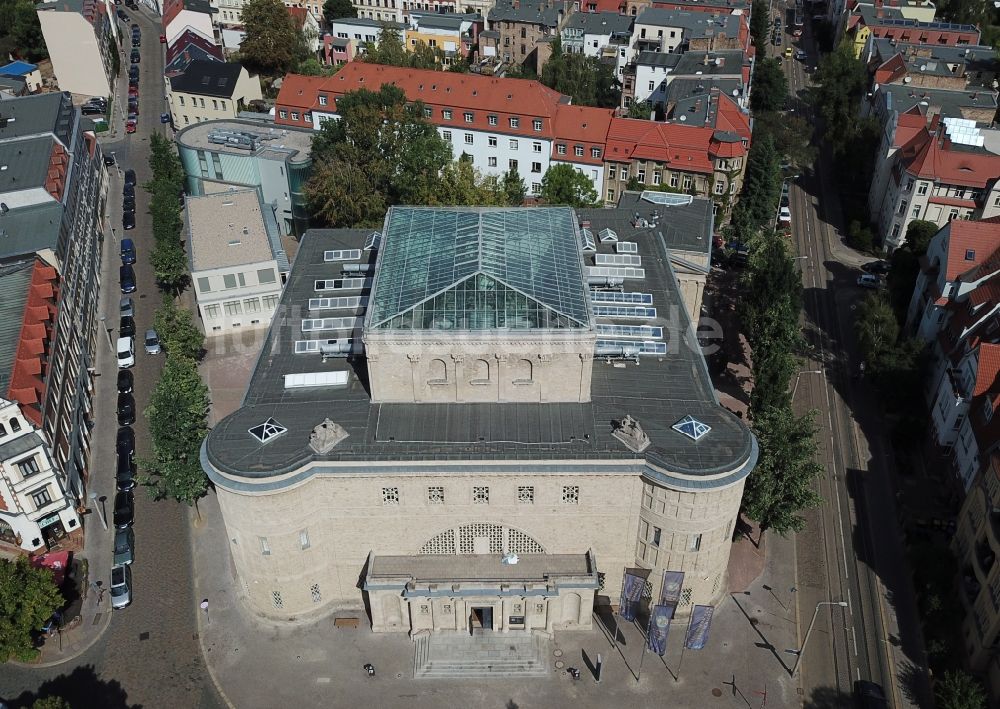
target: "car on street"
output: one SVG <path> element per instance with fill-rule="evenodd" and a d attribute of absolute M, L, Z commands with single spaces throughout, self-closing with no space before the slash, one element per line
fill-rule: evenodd
<path fill-rule="evenodd" d="M 133 456 L 135 451 L 135 443 L 134 430 L 131 426 L 118 427 L 116 439 L 116 451 L 119 456 Z"/>
<path fill-rule="evenodd" d="M 120 316 L 122 317 L 126 316 L 130 317 L 134 317 L 134 303 L 131 297 L 125 297 L 120 298 Z"/>
<path fill-rule="evenodd" d="M 126 133 L 131 134 L 136 132 L 137 124 L 136 120 L 128 120 L 126 123 Z"/>
<path fill-rule="evenodd" d="M 130 114 L 139 115 L 139 110 L 138 103 L 139 105 L 138 97 L 131 97 L 131 95 L 128 99 L 128 110 Z"/>
<path fill-rule="evenodd" d="M 147 354 L 155 355 L 161 353 L 161 345 L 156 330 L 151 328 L 146 331 L 144 341 L 145 350 Z"/>
<path fill-rule="evenodd" d="M 130 60 L 131 64 L 135 65 L 140 62 L 140 53 L 137 51 L 133 51 L 130 56 Z"/>
<path fill-rule="evenodd" d="M 859 287 L 871 289 L 878 289 L 880 286 L 880 281 L 877 276 L 870 274 L 865 274 L 858 277 L 856 282 Z"/>
<path fill-rule="evenodd" d="M 877 275 L 885 275 L 890 271 L 891 265 L 887 260 L 878 260 L 876 261 L 868 262 L 861 266 L 861 268 L 864 272 Z"/>
<path fill-rule="evenodd" d="M 107 109 L 98 105 L 94 104 L 88 104 L 81 107 L 81 111 L 82 115 L 101 115 L 105 114 Z"/>
<path fill-rule="evenodd" d="M 141 37 L 137 35 L 133 35 L 132 42 L 132 49 L 136 49 L 141 47 Z"/>
<path fill-rule="evenodd" d="M 136 224 L 135 214 L 134 211 L 124 211 L 122 217 L 122 226 L 124 230 L 131 230 L 135 228 Z"/>
<path fill-rule="evenodd" d="M 795 59 L 800 61 L 804 61 L 808 56 L 808 54 L 805 50 L 799 49 L 795 53 Z"/>
<path fill-rule="evenodd" d="M 859 709 L 888 709 L 888 705 L 883 688 L 876 683 L 865 680 L 857 680 L 854 685 L 854 693 Z"/>
<path fill-rule="evenodd" d="M 129 112 L 126 125 L 127 127 L 130 123 L 137 126 L 138 114 L 131 112 Z"/>
<path fill-rule="evenodd" d="M 110 591 L 112 608 L 118 610 L 126 608 L 132 601 L 132 579 L 130 566 L 113 566 L 111 574 L 111 582 Z"/>
<path fill-rule="evenodd" d="M 135 333 L 135 323 L 133 317 L 123 317 L 120 319 L 119 330 L 119 335 L 123 337 L 134 337 Z"/>
<path fill-rule="evenodd" d="M 139 89 L 137 84 L 133 86 L 129 86 L 128 91 L 128 95 L 129 99 L 138 98 L 139 94 Z"/>
<path fill-rule="evenodd" d="M 136 175 L 135 170 L 130 168 L 124 171 L 124 185 L 134 187 L 137 183 L 137 179 Z"/>
<path fill-rule="evenodd" d="M 115 158 L 113 154 L 104 154 L 103 159 L 105 166 L 111 167 L 115 165 Z"/>
<path fill-rule="evenodd" d="M 134 243 L 132 239 L 128 238 L 122 240 L 120 250 L 122 264 L 134 264 L 136 261 L 136 252 Z"/>
<path fill-rule="evenodd" d="M 115 495 L 113 513 L 113 522 L 116 529 L 124 529 L 132 526 L 134 522 L 134 494 L 130 491 L 120 491 Z"/>
<path fill-rule="evenodd" d="M 785 206 L 781 206 L 779 210 L 778 221 L 782 224 L 791 224 L 791 216 L 790 212 L 789 207 Z"/>
<path fill-rule="evenodd" d="M 162 45 L 167 43 L 167 38 L 165 34 L 160 34 L 159 37 L 159 41 Z"/>
<path fill-rule="evenodd" d="M 122 336 L 118 338 L 116 349 L 117 361 L 119 369 L 126 369 L 133 366 L 135 362 L 134 353 L 134 338 L 129 336 Z"/>
<path fill-rule="evenodd" d="M 784 50 L 784 57 L 786 58 L 790 58 L 792 57 L 794 52 L 793 48 L 790 46 Z"/>
<path fill-rule="evenodd" d="M 134 397 L 130 394 L 119 394 L 117 401 L 117 420 L 119 426 L 132 425 L 136 420 L 135 402 Z"/>
<path fill-rule="evenodd" d="M 122 211 L 127 212 L 134 213 L 136 208 L 135 199 L 134 195 L 123 198 Z"/>
<path fill-rule="evenodd" d="M 783 41 L 782 36 L 780 32 L 774 34 L 772 42 L 776 46 L 781 46 Z"/>
<path fill-rule="evenodd" d="M 119 369 L 117 377 L 117 391 L 120 393 L 132 393 L 134 385 L 134 377 L 132 373 L 129 369 Z"/>
<path fill-rule="evenodd" d="M 135 464 L 132 456 L 117 456 L 116 479 L 116 490 L 123 491 L 133 490 L 136 486 L 135 473 Z"/>
<path fill-rule="evenodd" d="M 162 113 L 160 117 L 160 122 L 163 124 L 168 124 L 171 122 L 171 118 L 170 113 Z"/>
<path fill-rule="evenodd" d="M 123 198 L 135 198 L 135 185 L 126 183 L 123 187 Z"/>
<path fill-rule="evenodd" d="M 134 530 L 127 528 L 115 531 L 114 546 L 114 553 L 113 564 L 116 566 L 123 566 L 131 564 L 134 560 L 134 551 L 135 545 Z"/>
<path fill-rule="evenodd" d="M 132 66 L 129 70 L 129 75 L 130 79 L 134 78 L 138 81 L 140 72 L 138 66 Z"/>

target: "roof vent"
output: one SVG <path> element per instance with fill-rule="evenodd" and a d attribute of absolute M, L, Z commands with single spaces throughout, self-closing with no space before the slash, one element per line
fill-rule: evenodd
<path fill-rule="evenodd" d="M 244 226 L 246 227 L 243 227 L 242 232 L 244 235 L 248 235 L 249 233 L 248 227 Z"/>
<path fill-rule="evenodd" d="M 242 244 L 241 240 L 237 239 L 232 240 L 228 241 L 228 246 L 230 247 L 234 247 L 239 246 Z"/>
<path fill-rule="evenodd" d="M 711 427 L 699 421 L 689 414 L 672 426 L 673 429 L 695 441 L 699 440 L 711 431 Z"/>
<path fill-rule="evenodd" d="M 279 423 L 273 418 L 269 418 L 264 422 L 247 430 L 252 436 L 262 443 L 266 443 L 270 440 L 286 433 L 287 429 Z"/>

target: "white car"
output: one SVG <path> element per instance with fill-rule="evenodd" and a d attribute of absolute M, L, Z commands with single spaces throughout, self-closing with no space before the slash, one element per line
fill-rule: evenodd
<path fill-rule="evenodd" d="M 780 224 L 791 224 L 791 216 L 790 211 L 788 207 L 782 206 L 779 211 L 779 215 L 778 219 Z"/>
<path fill-rule="evenodd" d="M 130 336 L 118 338 L 116 347 L 118 366 L 121 369 L 133 367 L 135 363 L 134 338 Z"/>
<path fill-rule="evenodd" d="M 125 608 L 132 603 L 132 580 L 130 566 L 117 565 L 112 568 L 110 592 L 112 608 L 117 610 Z"/>
<path fill-rule="evenodd" d="M 857 277 L 857 285 L 860 287 L 872 289 L 878 289 L 880 286 L 880 281 L 877 276 L 870 274 L 865 274 Z"/>

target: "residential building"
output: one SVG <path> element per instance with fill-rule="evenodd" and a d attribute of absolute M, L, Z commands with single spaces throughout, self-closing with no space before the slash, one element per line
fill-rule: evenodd
<path fill-rule="evenodd" d="M 564 25 L 573 11 L 573 5 L 567 0 L 498 0 L 488 15 L 488 28 L 498 34 L 495 47 L 497 58 L 504 63 L 528 67 L 540 75 L 545 63 L 551 55 L 551 44 L 559 36 Z"/>
<path fill-rule="evenodd" d="M 17 342 L 18 350 L 0 376 L 0 396 L 17 403 L 26 419 L 39 428 L 67 488 L 79 507 L 85 500 L 93 422 L 94 360 L 98 337 L 100 267 L 108 178 L 97 139 L 66 93 L 51 93 L 0 101 L 0 164 L 9 168 L 0 172 L 0 235 L 0 262 L 30 259 L 37 255 L 52 266 L 32 275 L 41 281 L 31 291 L 46 300 L 55 289 L 55 312 L 37 307 L 25 308 L 20 315 L 2 318 L 8 328 L 21 322 L 18 338 L 0 338 L 8 347 Z"/>
<path fill-rule="evenodd" d="M 323 17 L 322 8 L 322 3 L 317 0 L 311 0 L 308 4 L 293 5 L 286 1 L 286 7 L 296 29 L 304 35 L 308 49 L 314 55 L 318 54 L 321 43 L 320 39 L 321 31 L 321 22 Z"/>
<path fill-rule="evenodd" d="M 676 80 L 692 80 L 703 86 L 715 79 L 728 80 L 739 83 L 741 87 L 749 85 L 752 63 L 742 50 L 690 51 L 679 54 L 666 54 L 658 52 L 644 51 L 637 55 L 636 60 L 626 67 L 623 79 L 622 106 L 627 107 L 635 101 L 647 101 L 654 105 L 665 106 L 669 85 Z M 737 99 L 747 92 L 740 90 Z"/>
<path fill-rule="evenodd" d="M 277 307 L 284 279 L 289 271 L 288 259 L 281 247 L 278 231 L 271 212 L 262 202 L 256 189 L 229 191 L 186 198 L 187 237 L 191 276 L 203 328 L 208 336 L 227 333 L 233 330 L 259 329 L 268 327 Z"/>
<path fill-rule="evenodd" d="M 311 151 L 312 131 L 287 127 L 279 129 L 266 123 L 244 120 L 225 120 L 196 123 L 180 130 L 175 137 L 179 155 L 186 174 L 186 193 L 192 197 L 231 191 L 235 187 L 250 187 L 257 190 L 280 233 L 301 236 L 308 227 L 309 211 L 303 189 L 312 167 Z"/>
<path fill-rule="evenodd" d="M 570 208 L 431 208 L 393 206 L 380 230 L 311 230 L 304 238 L 241 408 L 216 424 L 204 443 L 202 460 L 217 492 L 243 600 L 252 612 L 279 621 L 319 617 L 341 608 L 368 608 L 374 632 L 506 632 L 512 636 L 590 628 L 595 605 L 616 602 L 624 567 L 639 567 L 658 598 L 665 570 L 685 572 L 677 614 L 724 599 L 731 541 L 746 477 L 757 463 L 757 442 L 743 422 L 719 405 L 662 240 L 649 238 L 627 240 L 609 227 L 594 234 Z M 601 290 L 613 277 L 602 264 L 630 254 L 626 291 L 645 305 L 622 309 L 618 291 Z M 646 407 L 621 392 L 641 388 Z"/>
<path fill-rule="evenodd" d="M 887 122 L 881 141 L 869 198 L 869 208 L 884 248 L 891 251 L 902 242 L 908 223 L 916 219 L 931 221 L 943 227 L 951 219 L 985 219 L 1000 213 L 1000 131 L 984 131 L 971 120 L 935 116 L 928 126 L 920 112 L 910 111 Z"/>
<path fill-rule="evenodd" d="M 872 35 L 867 43 L 863 58 L 872 70 L 874 84 L 905 84 L 913 88 L 932 88 L 994 92 L 997 88 L 997 75 L 1000 70 L 1000 63 L 991 47 L 971 45 L 943 45 L 904 43 Z"/>
<path fill-rule="evenodd" d="M 942 22 L 931 20 L 910 19 L 905 16 L 902 8 L 898 6 L 884 5 L 880 2 L 876 5 L 868 4 L 858 4 L 848 18 L 846 26 L 848 37 L 852 40 L 856 57 L 861 57 L 871 36 L 907 43 L 942 45 L 979 45 L 981 37 L 979 29 L 974 25 Z"/>
<path fill-rule="evenodd" d="M 4 66 L 0 66 L 0 77 L 21 77 L 24 81 L 28 92 L 33 93 L 39 91 L 42 86 L 42 77 L 37 64 L 19 60 L 10 62 Z"/>
<path fill-rule="evenodd" d="M 445 14 L 421 13 L 414 11 L 409 15 L 409 24 L 405 31 L 405 47 L 412 52 L 419 42 L 443 53 L 442 62 L 445 67 L 457 60 L 467 60 L 471 58 L 473 50 L 477 43 L 479 33 L 483 27 L 483 18 L 477 14 Z"/>
<path fill-rule="evenodd" d="M 631 43 L 627 58 L 630 63 L 641 52 L 671 53 L 681 51 L 703 52 L 729 49 L 746 51 L 749 43 L 749 28 L 746 16 L 738 14 L 714 14 L 692 11 L 654 8 L 643 10 L 635 19 Z"/>
<path fill-rule="evenodd" d="M 219 62 L 212 60 L 192 60 L 183 73 L 164 78 L 168 85 L 168 101 L 175 126 L 185 126 L 193 123 L 237 117 L 238 113 L 246 108 L 249 101 L 262 99 L 259 77 L 250 75 L 241 64 L 233 62 Z"/>
<path fill-rule="evenodd" d="M 172 45 L 185 31 L 190 30 L 196 32 L 206 39 L 217 40 L 214 19 L 218 9 L 208 0 L 163 0 L 163 9 L 162 18 L 163 32 L 166 37 L 168 45 Z"/>
<path fill-rule="evenodd" d="M 631 35 L 634 18 L 612 12 L 574 12 L 562 28 L 560 34 L 562 50 L 568 53 L 579 53 L 589 57 L 601 58 L 603 49 L 611 45 L 627 45 Z"/>
<path fill-rule="evenodd" d="M 67 492 L 62 474 L 55 468 L 46 443 L 33 424 L 24 417 L 16 403 L 0 397 L 0 550 L 19 553 L 45 552 L 56 546 L 70 546 L 78 548 L 82 546 L 82 530 L 74 499 Z M 30 263 L 25 270 L 32 271 Z M 0 282 L 5 280 L 6 276 L 0 276 Z"/>
<path fill-rule="evenodd" d="M 998 105 L 996 92 L 979 90 L 961 90 L 926 88 L 915 88 L 903 83 L 876 84 L 862 102 L 861 111 L 862 115 L 874 115 L 883 126 L 891 113 L 904 114 L 910 112 L 920 113 L 928 120 L 937 115 L 944 117 L 961 118 L 973 121 L 983 127 L 990 127 L 994 121 Z"/>
<path fill-rule="evenodd" d="M 359 44 L 352 40 L 326 34 L 323 36 L 324 50 L 324 64 L 331 66 L 339 66 L 353 60 L 357 54 L 360 48 Z"/>
<path fill-rule="evenodd" d="M 59 89 L 80 97 L 107 97 L 111 92 L 114 68 L 111 57 L 117 50 L 118 26 L 109 15 L 109 5 L 98 0 L 65 0 L 59 3 L 39 5 L 37 12 L 42 33 Z"/>
<path fill-rule="evenodd" d="M 222 47 L 218 45 L 213 41 L 205 38 L 193 30 L 187 29 L 171 44 L 166 48 L 164 75 L 167 78 L 184 74 L 191 62 L 199 60 L 224 62 L 225 58 Z"/>
<path fill-rule="evenodd" d="M 380 32 L 384 29 L 392 29 L 398 31 L 401 42 L 405 43 L 406 37 L 406 26 L 400 23 L 386 20 L 383 21 L 359 17 L 357 18 L 342 18 L 333 20 L 330 26 L 330 33 L 332 37 L 344 40 L 349 40 L 354 51 L 347 61 L 353 60 L 356 55 L 363 52 L 367 43 L 377 47 Z"/>

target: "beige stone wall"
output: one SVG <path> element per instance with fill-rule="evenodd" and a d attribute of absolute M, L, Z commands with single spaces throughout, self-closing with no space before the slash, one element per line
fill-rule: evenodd
<path fill-rule="evenodd" d="M 449 340 L 433 333 L 428 337 L 402 339 L 399 332 L 368 331 L 365 335 L 366 354 L 372 388 L 372 401 L 381 402 L 589 402 L 594 341 L 590 332 L 574 335 L 574 339 L 551 337 L 517 337 L 513 339 L 474 336 Z"/>
<path fill-rule="evenodd" d="M 546 553 L 583 553 L 592 548 L 601 572 L 606 574 L 605 594 L 617 595 L 623 568 L 633 563 L 641 493 L 640 477 L 632 475 L 515 474 L 473 475 L 441 472 L 435 473 L 385 476 L 344 474 L 312 478 L 297 488 L 266 495 L 241 495 L 217 488 L 236 568 L 254 612 L 274 618 L 286 618 L 338 608 L 361 608 L 362 596 L 359 587 L 368 555 L 407 555 L 419 553 L 424 544 L 443 532 L 469 524 L 497 524 L 525 535 L 538 542 Z M 428 487 L 443 487 L 444 503 L 429 503 Z M 519 487 L 533 487 L 533 502 L 519 502 Z M 576 503 L 563 500 L 564 487 L 578 487 Z M 476 504 L 476 487 L 488 488 L 488 502 Z M 398 500 L 396 504 L 383 504 L 383 494 Z M 276 607 L 276 593 L 280 595 L 280 607 Z"/>
<path fill-rule="evenodd" d="M 706 280 L 706 274 L 685 271 L 679 266 L 675 265 L 674 268 L 681 294 L 689 316 L 696 323 L 700 317 L 701 307 Z"/>

